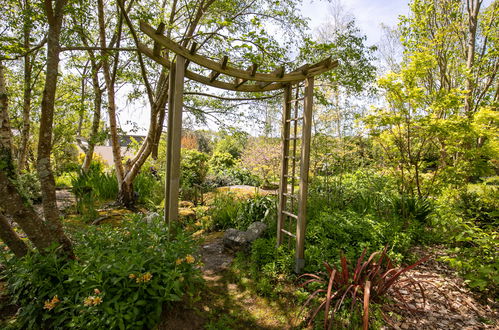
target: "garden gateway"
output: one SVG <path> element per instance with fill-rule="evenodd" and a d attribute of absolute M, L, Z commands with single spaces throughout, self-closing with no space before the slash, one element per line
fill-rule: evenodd
<path fill-rule="evenodd" d="M 211 87 L 240 92 L 259 92 L 284 89 L 282 129 L 281 173 L 280 178 L 277 229 L 277 245 L 283 244 L 286 235 L 290 246 L 292 238 L 296 240 L 295 271 L 300 273 L 304 266 L 304 249 L 306 225 L 306 212 L 313 104 L 314 77 L 337 67 L 338 61 L 329 58 L 314 64 L 306 64 L 291 72 L 285 74 L 285 68 L 281 67 L 270 73 L 257 73 L 258 64 L 254 63 L 245 71 L 229 65 L 228 57 L 224 56 L 220 63 L 196 54 L 197 43 L 193 43 L 187 48 L 162 35 L 166 27 L 162 22 L 156 29 L 142 21 L 139 28 L 155 42 L 152 50 L 143 44 L 137 45 L 140 51 L 158 63 L 170 70 L 168 111 L 165 194 L 165 217 L 169 225 L 178 219 L 180 171 L 180 158 L 184 81 L 185 77 Z M 187 69 L 190 63 L 212 70 L 208 77 Z M 163 48 L 176 54 L 172 61 L 162 55 Z M 220 75 L 229 77 L 223 81 L 218 79 Z M 299 183 L 298 191 L 294 190 L 297 183 Z M 233 82 L 227 82 L 231 78 Z"/>

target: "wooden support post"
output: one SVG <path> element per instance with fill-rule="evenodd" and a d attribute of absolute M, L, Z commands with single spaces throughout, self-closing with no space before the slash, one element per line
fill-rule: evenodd
<path fill-rule="evenodd" d="M 309 167 L 310 161 L 311 127 L 312 129 L 313 96 L 314 77 L 307 78 L 305 83 L 303 123 L 302 134 L 302 143 L 300 169 L 299 209 L 297 225 L 296 240 L 296 250 L 295 271 L 300 274 L 305 264 L 304 255 L 304 248 L 306 228 L 306 213 L 308 190 Z"/>
<path fill-rule="evenodd" d="M 290 123 L 289 119 L 291 115 L 291 86 L 289 83 L 284 89 L 282 129 L 282 135 L 281 139 L 282 143 L 281 160 L 281 170 L 279 192 L 278 218 L 277 223 L 277 247 L 283 243 L 283 231 L 286 216 L 283 213 L 286 206 L 286 197 L 288 181 L 287 177 L 289 160 L 289 151 Z"/>
<path fill-rule="evenodd" d="M 170 199 L 170 183 L 171 175 L 172 153 L 173 120 L 174 106 L 175 84 L 175 65 L 171 65 L 169 75 L 169 84 L 168 107 L 167 135 L 166 146 L 166 162 L 165 189 L 164 196 L 165 194 L 164 207 L 164 216 L 165 220 L 168 224 L 169 234 L 171 230 L 171 220 L 168 215 L 169 215 Z"/>
<path fill-rule="evenodd" d="M 185 62 L 185 58 L 177 54 L 176 65 L 175 63 L 174 93 L 172 94 L 173 100 L 173 104 L 171 134 L 171 157 L 169 173 L 170 171 L 168 199 L 168 219 L 170 223 L 178 220 L 178 206 L 180 175 L 180 168 L 182 119 L 183 99 L 184 84 Z"/>

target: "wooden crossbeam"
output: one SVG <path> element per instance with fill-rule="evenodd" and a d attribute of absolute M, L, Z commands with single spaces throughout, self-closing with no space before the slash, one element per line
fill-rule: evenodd
<path fill-rule="evenodd" d="M 285 73 L 285 69 L 284 66 L 281 66 L 273 71 L 273 72 L 270 74 L 278 79 L 283 77 Z M 272 82 L 259 82 L 258 84 L 261 89 L 262 87 L 262 89 L 269 85 Z"/>
<path fill-rule="evenodd" d="M 254 63 L 246 70 L 252 77 L 256 74 L 256 71 L 258 67 L 258 64 Z M 235 88 L 238 88 L 247 81 L 248 81 L 247 79 L 235 78 L 235 80 L 234 84 Z"/>
<path fill-rule="evenodd" d="M 162 35 L 164 32 L 166 26 L 162 21 L 158 26 L 156 30 L 155 29 L 155 34 L 160 35 Z M 155 56 L 159 56 L 160 54 L 161 49 L 161 45 L 157 42 L 154 42 L 153 51 L 153 53 Z"/>
<path fill-rule="evenodd" d="M 309 66 L 310 68 L 306 75 L 302 72 L 294 72 L 277 76 L 273 74 L 256 72 L 253 76 L 246 70 L 236 68 L 228 65 L 224 68 L 221 67 L 220 63 L 197 54 L 191 54 L 189 50 L 163 35 L 159 35 L 155 33 L 155 29 L 145 22 L 141 21 L 140 24 L 140 29 L 151 38 L 162 46 L 175 53 L 184 57 L 188 60 L 206 68 L 213 70 L 232 77 L 262 82 L 277 83 L 290 83 L 304 80 L 308 77 L 320 74 L 330 70 L 337 64 L 337 61 L 331 61 L 331 58 Z"/>
<path fill-rule="evenodd" d="M 203 84 L 213 87 L 226 90 L 248 92 L 255 92 L 270 91 L 277 90 L 283 88 L 286 84 L 278 83 L 272 83 L 264 88 L 260 88 L 258 85 L 254 84 L 249 85 L 249 84 L 240 86 L 240 87 L 236 89 L 234 84 L 216 80 L 211 83 L 209 77 L 204 76 L 188 70 L 185 70 L 185 77 Z M 169 69 L 171 68 L 171 62 L 167 59 L 163 57 L 159 56 L 155 56 L 150 48 L 143 44 L 139 42 L 138 48 L 142 53 L 150 58 L 159 64 Z"/>
<path fill-rule="evenodd" d="M 209 80 L 210 78 L 210 82 L 213 82 L 221 73 L 221 72 L 214 70 L 210 73 Z M 223 70 L 224 69 L 227 67 L 228 60 L 228 57 L 229 56 L 225 55 L 222 60 L 220 66 Z"/>

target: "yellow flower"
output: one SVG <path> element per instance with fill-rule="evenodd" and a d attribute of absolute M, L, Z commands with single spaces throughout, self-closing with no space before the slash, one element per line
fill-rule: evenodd
<path fill-rule="evenodd" d="M 202 224 L 200 221 L 197 221 L 195 224 L 195 226 L 199 227 L 203 225 Z"/>
<path fill-rule="evenodd" d="M 195 259 L 192 255 L 187 255 L 185 258 L 186 262 L 190 264 L 191 262 L 192 264 L 195 260 Z"/>
<path fill-rule="evenodd" d="M 85 298 L 84 302 L 84 306 L 90 306 L 97 305 L 101 303 L 102 303 L 103 299 L 101 297 L 90 296 L 86 298 Z"/>
<path fill-rule="evenodd" d="M 176 265 L 180 265 L 183 261 L 183 260 L 184 259 L 180 258 L 176 260 L 175 263 Z"/>
<path fill-rule="evenodd" d="M 153 276 L 152 275 L 150 272 L 146 272 L 148 273 L 145 273 L 142 277 L 143 282 L 147 282 L 151 280 Z"/>
<path fill-rule="evenodd" d="M 53 300 L 46 300 L 43 308 L 49 310 L 49 311 L 53 309 L 57 303 L 61 302 L 56 294 L 52 299 Z"/>
<path fill-rule="evenodd" d="M 135 279 L 136 277 L 136 275 L 132 273 L 131 275 L 130 273 L 128 277 L 131 279 Z"/>
<path fill-rule="evenodd" d="M 53 309 L 55 306 L 56 305 L 52 303 L 48 300 L 46 300 L 44 304 L 44 307 L 42 308 L 49 310 L 49 311 Z"/>
<path fill-rule="evenodd" d="M 101 293 L 99 289 L 95 288 L 94 291 L 94 293 L 98 295 L 99 294 Z"/>
<path fill-rule="evenodd" d="M 94 297 L 92 296 L 88 296 L 90 297 L 85 298 L 84 302 L 84 306 L 89 306 L 93 305 L 93 301 Z"/>
<path fill-rule="evenodd" d="M 101 303 L 103 302 L 101 301 L 103 301 L 101 297 L 94 297 L 93 301 L 93 305 L 97 305 Z"/>

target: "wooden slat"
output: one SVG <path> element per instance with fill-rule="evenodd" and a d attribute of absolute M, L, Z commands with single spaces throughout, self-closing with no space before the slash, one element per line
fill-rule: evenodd
<path fill-rule="evenodd" d="M 281 232 L 291 237 L 296 238 L 296 235 L 284 229 L 281 229 Z"/>
<path fill-rule="evenodd" d="M 218 71 L 212 71 L 209 78 L 211 83 L 212 82 L 220 75 L 220 72 Z M 227 66 L 228 61 L 228 57 L 229 56 L 225 55 L 222 60 L 220 65 L 222 69 L 225 69 Z"/>
<path fill-rule="evenodd" d="M 190 54 L 188 50 L 167 37 L 162 35 L 158 35 L 154 33 L 154 28 L 142 21 L 140 23 L 140 29 L 155 41 L 175 53 L 183 56 L 187 59 L 197 64 L 212 70 L 218 71 L 222 74 L 244 79 L 265 82 L 291 82 L 304 80 L 306 78 L 311 75 L 316 75 L 330 70 L 333 66 L 331 59 L 314 64 L 310 66 L 311 70 L 305 75 L 301 72 L 295 72 L 277 77 L 271 74 L 256 73 L 252 77 L 247 71 L 229 66 L 224 69 L 221 68 L 220 63 L 211 60 L 205 57 L 195 54 Z"/>
<path fill-rule="evenodd" d="M 274 79 L 281 79 L 284 75 L 285 70 L 284 66 L 281 66 L 273 71 L 273 72 L 270 74 L 276 78 Z M 264 88 L 270 84 L 272 82 L 267 81 L 265 82 L 259 82 L 258 85 L 262 88 Z"/>
<path fill-rule="evenodd" d="M 246 71 L 251 75 L 249 76 L 254 76 L 258 67 L 259 66 L 255 63 L 253 63 Z M 234 83 L 235 88 L 238 88 L 247 81 L 248 81 L 247 79 L 237 78 L 235 78 Z"/>
<path fill-rule="evenodd" d="M 297 219 L 299 218 L 299 216 L 291 213 L 287 211 L 282 211 L 283 214 L 290 217 Z"/>
<path fill-rule="evenodd" d="M 233 84 L 216 80 L 211 83 L 209 77 L 206 77 L 188 70 L 185 70 L 185 77 L 203 84 L 213 87 L 226 90 L 238 91 L 247 92 L 255 92 L 270 91 L 284 88 L 285 84 L 279 83 L 273 83 L 263 88 L 255 84 L 250 85 L 248 84 L 243 85 L 236 89 Z M 138 48 L 142 53 L 150 58 L 159 64 L 164 66 L 167 68 L 171 68 L 171 63 L 168 59 L 159 56 L 155 56 L 150 48 L 143 44 L 139 43 Z"/>
<path fill-rule="evenodd" d="M 168 68 L 170 70 L 169 74 L 168 107 L 167 128 L 166 151 L 166 162 L 165 185 L 164 216 L 165 220 L 168 224 L 169 231 L 168 232 L 169 237 L 171 237 L 170 233 L 172 228 L 171 223 L 171 219 L 169 218 L 170 198 L 170 185 L 172 157 L 172 148 L 173 126 L 174 101 L 175 87 L 175 65 Z"/>
<path fill-rule="evenodd" d="M 297 102 L 305 99 L 303 98 L 305 97 L 299 97 L 301 98 L 296 98 L 289 101 L 291 103 Z"/>

